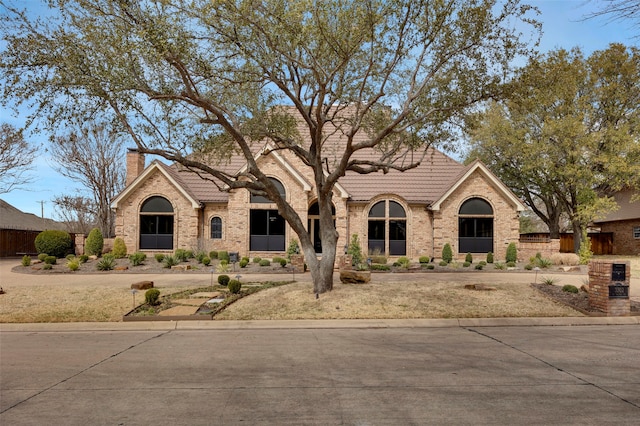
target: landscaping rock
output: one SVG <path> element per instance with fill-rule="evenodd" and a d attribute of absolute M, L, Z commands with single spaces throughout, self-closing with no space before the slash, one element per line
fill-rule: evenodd
<path fill-rule="evenodd" d="M 466 289 L 480 291 L 493 291 L 498 290 L 494 287 L 488 286 L 484 284 L 468 284 L 463 287 Z"/>
<path fill-rule="evenodd" d="M 172 270 L 182 270 L 184 271 L 189 270 L 191 269 L 191 265 L 185 264 L 187 265 L 176 265 L 171 267 Z"/>
<path fill-rule="evenodd" d="M 131 284 L 131 289 L 142 290 L 146 290 L 154 287 L 154 285 L 153 281 L 143 281 Z"/>
<path fill-rule="evenodd" d="M 359 284 L 366 283 L 370 282 L 371 278 L 371 272 L 369 271 L 340 270 L 340 279 L 342 283 L 349 284 Z"/>
<path fill-rule="evenodd" d="M 120 271 L 128 270 L 128 266 L 122 265 L 120 266 L 116 266 L 113 270 Z"/>

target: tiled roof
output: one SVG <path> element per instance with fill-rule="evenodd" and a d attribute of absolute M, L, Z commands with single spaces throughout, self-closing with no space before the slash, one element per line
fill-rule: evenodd
<path fill-rule="evenodd" d="M 349 194 L 351 201 L 360 202 L 365 202 L 380 194 L 396 194 L 411 203 L 423 203 L 428 204 L 438 199 L 465 171 L 466 167 L 434 148 L 429 148 L 426 155 L 420 165 L 416 168 L 402 172 L 391 170 L 385 174 L 381 172 L 366 174 L 361 174 L 354 172 L 349 172 L 338 181 Z M 176 181 L 184 185 L 185 189 L 191 193 L 193 197 L 201 202 L 226 202 L 228 198 L 228 193 L 219 190 L 213 182 L 204 179 L 193 172 L 187 171 L 175 164 L 171 166 L 166 166 Z M 342 154 L 342 147 L 346 139 L 337 132 L 332 133 L 328 129 L 329 136 L 323 147 L 323 151 L 328 158 L 330 167 L 335 157 L 332 153 Z M 239 155 L 231 157 L 227 162 L 217 167 L 229 173 L 233 174 L 240 170 L 245 164 L 244 158 Z M 353 158 L 375 160 L 380 156 L 373 148 L 356 152 Z M 301 120 L 298 126 L 299 135 L 308 134 L 308 130 Z M 362 132 L 356 135 L 356 142 L 363 141 L 367 136 Z M 257 143 L 256 151 L 262 147 Z M 295 110 L 285 107 L 282 109 L 291 109 L 292 114 Z"/>
<path fill-rule="evenodd" d="M 640 200 L 632 202 L 633 195 L 640 195 L 638 191 L 628 189 L 619 192 L 614 195 L 614 198 L 620 208 L 615 211 L 611 212 L 603 219 L 595 221 L 593 223 L 601 223 L 636 219 L 640 219 Z"/>

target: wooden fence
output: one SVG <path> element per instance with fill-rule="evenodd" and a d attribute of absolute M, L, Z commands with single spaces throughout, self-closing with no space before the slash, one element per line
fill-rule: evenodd
<path fill-rule="evenodd" d="M 591 250 L 596 255 L 605 255 L 612 254 L 613 248 L 613 233 L 607 233 L 589 233 L 588 235 L 591 242 Z M 530 234 L 520 234 L 520 242 L 533 243 L 537 243 L 550 242 L 549 233 L 532 233 Z M 560 253 L 570 253 L 574 252 L 574 242 L 572 233 L 560 233 Z"/>
<path fill-rule="evenodd" d="M 8 229 L 0 229 L 0 257 L 20 257 L 26 254 L 33 256 L 38 254 L 35 245 L 35 239 L 40 232 L 39 231 Z M 73 242 L 75 240 L 75 234 L 70 234 Z"/>

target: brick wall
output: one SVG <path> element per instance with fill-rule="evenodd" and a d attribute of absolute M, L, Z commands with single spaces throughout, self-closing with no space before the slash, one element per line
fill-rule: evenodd
<path fill-rule="evenodd" d="M 613 263 L 621 263 L 626 265 L 626 275 L 623 284 L 630 285 L 630 261 L 591 261 L 588 266 L 589 284 L 589 302 L 591 306 L 605 313 L 609 316 L 625 316 L 630 314 L 630 299 L 609 299 L 609 285 L 614 284 L 611 279 L 612 267 Z"/>
<path fill-rule="evenodd" d="M 604 223 L 601 224 L 601 232 L 613 232 L 613 245 L 612 254 L 617 255 L 640 255 L 640 239 L 633 238 L 633 227 L 640 227 L 640 219 L 633 220 L 630 220 L 614 222 Z"/>
<path fill-rule="evenodd" d="M 521 260 L 525 261 L 539 253 L 541 254 L 543 258 L 550 258 L 554 254 L 560 252 L 560 239 L 551 239 L 546 242 L 538 241 L 540 242 L 530 241 L 526 241 L 520 240 L 518 244 L 518 256 Z"/>

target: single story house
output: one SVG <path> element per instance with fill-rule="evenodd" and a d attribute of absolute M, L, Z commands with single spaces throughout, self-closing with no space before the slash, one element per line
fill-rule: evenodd
<path fill-rule="evenodd" d="M 403 255 L 415 260 L 422 256 L 440 258 L 444 244 L 450 243 L 457 258 L 463 259 L 467 252 L 483 255 L 492 251 L 498 259 L 504 259 L 507 245 L 519 240 L 519 214 L 526 206 L 479 160 L 465 166 L 431 147 L 420 167 L 403 172 L 393 171 L 365 175 L 349 172 L 336 185 L 333 196 L 336 228 L 339 234 L 338 255 L 348 245 L 351 235 L 358 234 L 364 253 L 382 253 L 393 259 Z M 123 237 L 129 252 L 169 252 L 177 249 L 238 251 L 241 256 L 272 258 L 285 255 L 290 240 L 297 237 L 267 198 L 253 196 L 246 190 L 221 191 L 215 184 L 175 164 L 169 165 L 155 159 L 146 168 L 144 155 L 131 148 L 127 154 L 127 187 L 113 200 L 112 207 L 116 212 L 116 236 Z M 307 225 L 319 253 L 319 214 L 311 170 L 289 151 L 273 151 L 265 144 L 257 148 L 255 158 L 262 171 L 270 177 Z M 243 157 L 235 156 L 222 166 L 228 171 L 239 172 L 245 166 Z M 333 142 L 339 147 L 341 137 L 336 133 Z"/>
<path fill-rule="evenodd" d="M 614 194 L 614 198 L 619 208 L 611 212 L 604 218 L 600 220 L 594 221 L 594 225 L 600 228 L 601 233 L 613 233 L 612 247 L 612 255 L 640 255 L 640 200 L 634 200 L 633 196 L 639 196 L 638 190 L 626 189 Z"/>

